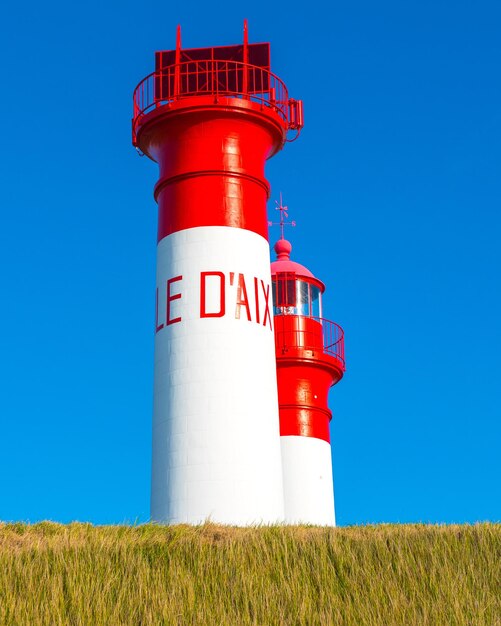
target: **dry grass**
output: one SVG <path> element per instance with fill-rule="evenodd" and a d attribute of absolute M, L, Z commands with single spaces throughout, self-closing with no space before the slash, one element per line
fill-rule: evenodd
<path fill-rule="evenodd" d="M 125 526 L 96 527 L 85 524 L 60 525 L 46 522 L 34 525 L 0 524 L 0 624 L 22 626 L 91 625 L 228 625 L 253 624 L 261 626 L 329 625 L 476 626 L 501 624 L 501 524 L 465 526 L 389 525 L 328 529 L 309 527 L 265 527 L 242 529 L 207 524 L 199 527 Z"/>

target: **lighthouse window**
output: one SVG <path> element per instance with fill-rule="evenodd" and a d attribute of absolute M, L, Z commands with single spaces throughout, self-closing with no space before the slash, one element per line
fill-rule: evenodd
<path fill-rule="evenodd" d="M 299 315 L 307 317 L 321 317 L 321 291 L 318 287 L 304 280 L 298 279 L 294 273 L 283 273 L 276 275 L 273 280 L 273 303 L 274 315 Z"/>
<path fill-rule="evenodd" d="M 310 285 L 310 291 L 311 295 L 310 302 L 310 316 L 315 317 L 321 317 L 321 311 L 320 304 L 321 296 L 320 289 L 314 285 Z"/>
<path fill-rule="evenodd" d="M 298 280 L 296 284 L 297 286 L 297 315 L 308 316 L 310 315 L 310 292 L 309 290 L 310 286 L 307 282 Z"/>
<path fill-rule="evenodd" d="M 296 305 L 296 282 L 293 274 L 284 274 L 277 275 L 277 277 L 273 284 L 273 297 L 274 315 L 297 314 Z"/>
<path fill-rule="evenodd" d="M 299 315 L 311 317 L 320 317 L 320 288 L 305 281 L 296 281 L 297 301 L 297 314 Z"/>

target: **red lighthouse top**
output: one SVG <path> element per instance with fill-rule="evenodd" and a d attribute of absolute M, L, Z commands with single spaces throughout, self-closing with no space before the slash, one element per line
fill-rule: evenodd
<path fill-rule="evenodd" d="M 276 242 L 274 249 L 277 255 L 277 259 L 271 263 L 271 272 L 274 289 L 274 315 L 297 315 L 322 318 L 322 295 L 325 290 L 324 284 L 314 276 L 310 270 L 301 264 L 290 259 L 292 244 L 286 239 L 281 239 Z"/>
<path fill-rule="evenodd" d="M 325 289 L 324 284 L 314 276 L 310 270 L 304 266 L 290 259 L 290 255 L 292 250 L 292 245 L 287 239 L 280 239 L 275 243 L 274 250 L 277 255 L 277 259 L 271 263 L 271 273 L 274 278 L 277 274 L 288 273 L 292 273 L 299 277 L 311 279 L 321 287 L 322 293 Z"/>
<path fill-rule="evenodd" d="M 243 43 L 239 45 L 189 49 L 181 48 L 181 31 L 179 25 L 177 31 L 176 49 L 155 52 L 155 71 L 140 82 L 134 91 L 132 129 L 133 145 L 148 153 L 141 136 L 148 123 L 165 114 L 170 110 L 189 108 L 191 100 L 196 97 L 196 106 L 202 105 L 205 97 L 207 105 L 228 105 L 241 112 L 250 111 L 260 112 L 275 120 L 282 133 L 284 142 L 288 130 L 300 131 L 303 126 L 303 114 L 302 101 L 290 98 L 284 82 L 270 71 L 270 43 L 249 43 L 247 21 L 245 19 Z"/>
<path fill-rule="evenodd" d="M 281 238 L 275 244 L 274 249 L 277 255 L 277 259 L 271 263 L 271 273 L 274 280 L 277 280 L 277 275 L 280 275 L 279 279 L 284 276 L 296 276 L 299 278 L 306 278 L 308 282 L 315 284 L 318 286 L 323 294 L 325 287 L 305 266 L 291 260 L 290 256 L 292 249 L 292 245 L 284 236 L 284 230 L 285 226 L 296 226 L 296 221 L 285 221 L 288 216 L 288 207 L 283 204 L 282 195 L 280 192 L 280 201 L 276 203 L 276 208 L 280 213 L 280 222 L 268 222 L 269 226 L 275 225 L 279 225 L 281 230 Z"/>
<path fill-rule="evenodd" d="M 344 333 L 339 325 L 323 317 L 322 299 L 326 286 L 307 268 L 291 259 L 292 244 L 284 238 L 284 227 L 288 225 L 295 226 L 295 221 L 288 222 L 284 219 L 289 217 L 281 197 L 276 209 L 280 211 L 280 221 L 276 224 L 281 227 L 281 238 L 276 242 L 274 249 L 278 258 L 271 263 L 271 271 L 273 287 L 273 308 L 275 319 L 277 358 L 281 358 L 287 353 L 290 357 L 291 351 L 299 351 L 296 356 L 303 359 L 303 350 L 314 350 L 318 358 L 331 360 L 336 373 L 337 380 L 342 377 L 345 368 L 344 353 Z"/>
<path fill-rule="evenodd" d="M 183 229 L 206 226 L 223 226 L 252 231 L 267 240 L 266 201 L 269 196 L 269 184 L 265 177 L 265 162 L 284 147 L 290 129 L 299 132 L 303 125 L 302 102 L 289 98 L 285 84 L 270 71 L 270 47 L 268 43 L 249 43 L 245 23 L 243 43 L 238 45 L 206 48 L 182 48 L 179 27 L 175 50 L 157 51 L 155 58 L 155 70 L 138 84 L 133 95 L 133 144 L 138 150 L 159 164 L 159 178 L 153 193 L 159 206 L 158 240 Z"/>

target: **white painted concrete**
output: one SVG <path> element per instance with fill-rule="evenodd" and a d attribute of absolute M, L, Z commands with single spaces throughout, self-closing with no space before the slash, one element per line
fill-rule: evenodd
<path fill-rule="evenodd" d="M 310 524 L 334 526 L 335 521 L 333 483 L 332 470 L 331 445 L 325 441 L 317 438 L 298 436 L 283 436 L 281 440 L 283 470 L 284 492 L 285 520 L 287 524 L 295 524 L 306 523 Z"/>
<path fill-rule="evenodd" d="M 159 242 L 157 256 L 158 313 L 156 326 L 165 325 L 156 333 L 155 353 L 152 484 L 151 515 L 153 520 L 168 523 L 200 523 L 208 519 L 221 523 L 241 525 L 282 521 L 284 517 L 274 338 L 269 322 L 264 326 L 264 289 L 271 284 L 268 241 L 256 234 L 242 229 L 226 227 L 200 227 L 173 233 Z M 209 271 L 224 273 L 225 284 L 225 316 L 200 318 L 200 274 Z M 206 285 L 206 313 L 217 313 L 220 309 L 219 289 L 221 282 L 218 277 L 208 277 Z M 238 273 L 244 275 L 251 318 L 249 322 L 245 305 L 239 308 L 240 317 L 236 316 Z M 182 280 L 171 283 L 171 297 L 180 293 L 182 297 L 171 300 L 170 320 L 181 317 L 181 321 L 166 325 L 166 285 L 168 280 L 182 275 Z M 257 323 L 254 276 L 258 279 L 259 323 Z M 272 319 L 272 294 L 269 288 L 269 311 Z M 234 273 L 232 286 L 229 272 Z"/>

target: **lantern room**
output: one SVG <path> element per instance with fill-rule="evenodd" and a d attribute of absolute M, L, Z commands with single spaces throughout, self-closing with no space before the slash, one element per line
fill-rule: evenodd
<path fill-rule="evenodd" d="M 304 266 L 290 259 L 292 246 L 290 242 L 282 238 L 273 246 L 278 258 L 271 265 L 273 300 L 273 310 L 275 322 L 275 337 L 277 356 L 297 350 L 308 351 L 318 359 L 321 355 L 335 358 L 338 381 L 342 376 L 345 368 L 344 351 L 344 336 L 342 328 L 337 324 L 323 317 L 322 299 L 325 289 L 325 285 Z"/>
<path fill-rule="evenodd" d="M 318 318 L 322 318 L 322 295 L 325 289 L 323 283 L 314 277 L 308 269 L 300 264 L 290 260 L 290 255 L 292 248 L 291 243 L 282 238 L 276 243 L 274 248 L 277 255 L 277 260 L 271 264 L 273 284 L 273 299 L 274 315 L 295 315 Z"/>

